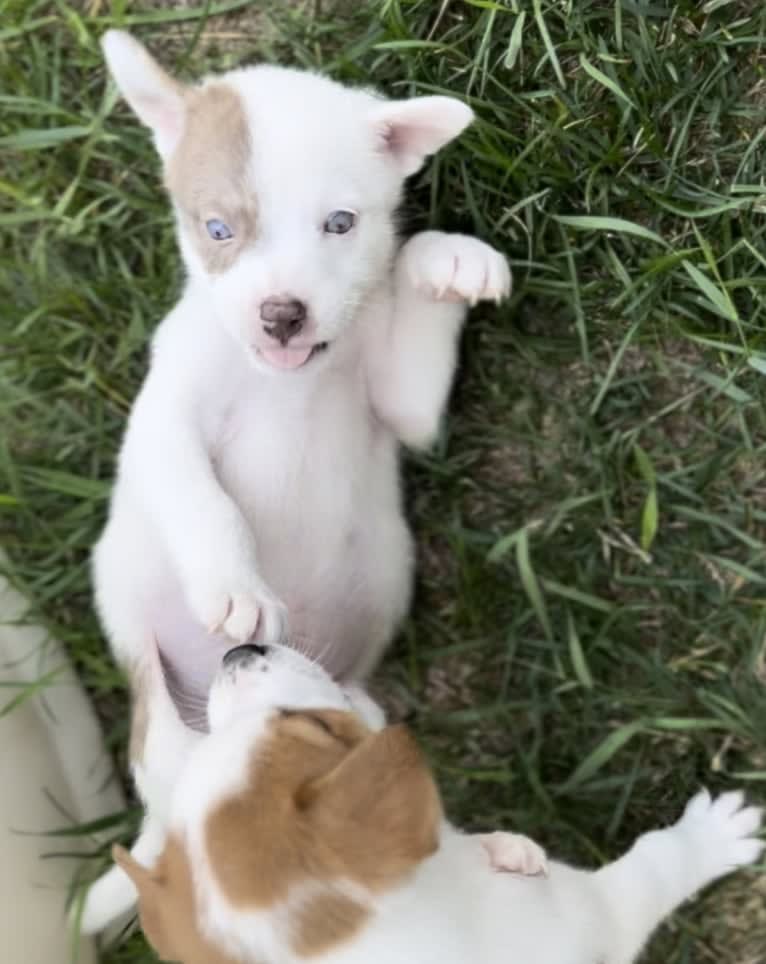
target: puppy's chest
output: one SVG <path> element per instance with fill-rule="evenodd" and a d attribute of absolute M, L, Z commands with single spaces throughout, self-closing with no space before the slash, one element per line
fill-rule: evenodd
<path fill-rule="evenodd" d="M 318 512 L 336 513 L 341 506 L 352 504 L 365 497 L 367 481 L 393 443 L 373 420 L 363 387 L 357 379 L 310 393 L 269 390 L 269 385 L 238 392 L 222 413 L 212 443 L 213 464 L 223 486 L 254 523 L 275 516 L 300 517 L 309 514 L 315 521 Z"/>

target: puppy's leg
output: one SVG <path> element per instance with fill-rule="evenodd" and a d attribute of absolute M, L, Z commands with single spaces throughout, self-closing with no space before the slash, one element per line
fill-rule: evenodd
<path fill-rule="evenodd" d="M 152 373 L 135 403 L 120 459 L 120 478 L 111 509 L 110 527 L 120 529 L 122 541 L 131 541 L 130 529 L 142 515 L 154 537 L 151 542 L 160 542 L 172 570 L 179 578 L 189 606 L 200 623 L 211 633 L 220 631 L 236 642 L 245 642 L 258 632 L 265 640 L 278 641 L 284 637 L 286 616 L 284 607 L 260 578 L 254 536 L 240 509 L 219 484 L 201 428 L 194 421 L 200 417 L 188 399 L 175 400 L 162 380 L 162 374 Z"/>
<path fill-rule="evenodd" d="M 132 910 L 136 903 L 137 897 L 136 888 L 128 876 L 120 867 L 114 866 L 94 883 L 90 888 L 85 899 L 80 925 L 83 934 L 94 934 L 102 931 L 120 917 Z M 159 857 L 165 842 L 165 829 L 163 823 L 146 815 L 141 832 L 131 851 L 136 860 L 144 866 L 152 866 Z"/>
<path fill-rule="evenodd" d="M 511 274 L 504 257 L 483 242 L 464 235 L 427 231 L 414 236 L 401 248 L 395 267 L 392 315 L 388 329 L 383 325 L 376 327 L 376 342 L 370 346 L 370 371 L 371 393 L 374 410 L 404 443 L 414 447 L 426 447 L 436 436 L 456 365 L 457 338 L 469 306 L 481 300 L 501 300 L 510 292 Z"/>
<path fill-rule="evenodd" d="M 630 964 L 636 957 L 656 926 L 677 907 L 704 886 L 737 868 L 755 862 L 765 845 L 755 838 L 761 823 L 761 811 L 755 807 L 743 807 L 743 794 L 737 792 L 727 793 L 714 800 L 704 790 L 690 801 L 681 819 L 672 827 L 642 835 L 625 856 L 594 874 L 592 878 L 611 912 L 613 934 L 610 938 L 606 964 Z"/>

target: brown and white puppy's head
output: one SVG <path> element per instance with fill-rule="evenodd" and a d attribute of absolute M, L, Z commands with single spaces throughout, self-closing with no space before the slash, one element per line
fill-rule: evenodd
<path fill-rule="evenodd" d="M 114 857 L 137 885 L 143 931 L 163 959 L 192 964 L 251 964 L 314 956 L 353 939 L 375 914 L 376 900 L 401 885 L 438 847 L 443 812 L 434 780 L 413 738 L 403 726 L 382 727 L 382 712 L 358 689 L 339 686 L 317 665 L 287 648 L 246 645 L 229 652 L 211 691 L 209 706 L 210 732 L 193 751 L 175 792 L 168 845 L 155 868 L 147 871 L 119 848 Z"/>
<path fill-rule="evenodd" d="M 460 101 L 440 95 L 388 102 L 370 91 L 349 88 L 307 72 L 264 65 L 232 71 L 190 87 L 170 77 L 130 34 L 108 30 L 102 44 L 113 79 L 142 122 L 150 128 L 164 167 L 164 179 L 174 204 L 183 256 L 205 316 L 214 316 L 244 347 L 258 368 L 269 371 L 313 369 L 350 327 L 361 303 L 389 272 L 395 245 L 394 218 L 404 179 L 470 123 L 473 111 Z"/>

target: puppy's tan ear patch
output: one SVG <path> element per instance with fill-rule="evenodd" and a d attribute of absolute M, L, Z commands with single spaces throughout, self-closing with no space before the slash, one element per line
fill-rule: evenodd
<path fill-rule="evenodd" d="M 317 836 L 329 843 L 344 865 L 346 874 L 374 890 L 388 889 L 437 849 L 442 812 L 438 790 L 429 768 L 415 740 L 405 726 L 397 725 L 369 735 L 349 752 L 329 773 L 304 785 L 298 793 L 296 802 L 316 828 Z"/>
<path fill-rule="evenodd" d="M 186 87 L 167 73 L 135 38 L 123 31 L 109 29 L 102 39 L 102 48 L 111 74 L 117 86 L 140 120 L 152 131 L 158 151 L 163 158 L 167 158 L 178 143 L 183 132 L 186 109 Z"/>
<path fill-rule="evenodd" d="M 342 895 L 331 893 L 315 896 L 300 907 L 291 922 L 291 947 L 300 957 L 313 957 L 349 940 L 363 927 L 370 915 L 369 909 Z"/>

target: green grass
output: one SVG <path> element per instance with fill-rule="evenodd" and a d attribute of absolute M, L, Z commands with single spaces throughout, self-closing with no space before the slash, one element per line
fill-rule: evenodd
<path fill-rule="evenodd" d="M 672 818 L 696 787 L 745 785 L 754 799 L 766 800 L 766 143 L 766 7 L 758 1 L 478 0 L 325 3 L 307 9 L 278 2 L 181 5 L 103 0 L 82 4 L 6 1 L 0 34 L 0 206 L 1 248 L 0 517 L 14 577 L 67 645 L 104 719 L 110 743 L 123 766 L 127 705 L 122 681 L 106 654 L 90 606 L 85 558 L 103 519 L 120 431 L 146 364 L 146 338 L 177 292 L 178 259 L 148 137 L 106 89 L 96 38 L 107 25 L 128 23 L 184 75 L 261 58 L 318 67 L 349 82 L 374 82 L 397 96 L 444 91 L 469 99 L 480 122 L 413 181 L 407 212 L 412 229 L 426 224 L 473 231 L 507 251 L 515 270 L 516 292 L 508 307 L 474 311 L 464 339 L 464 361 L 443 437 L 432 455 L 407 462 L 408 507 L 419 542 L 419 588 L 413 617 L 377 678 L 376 688 L 396 715 L 409 718 L 433 758 L 451 816 L 468 828 L 518 827 L 564 857 L 594 864 L 617 854 L 637 832 Z M 766 945 L 766 877 L 763 866 L 717 888 L 663 930 L 645 959 L 656 964 L 757 964 Z M 153 960 L 138 937 L 103 958 L 110 964 Z"/>

